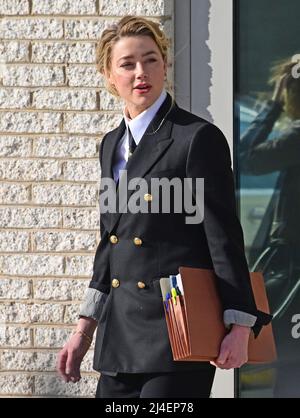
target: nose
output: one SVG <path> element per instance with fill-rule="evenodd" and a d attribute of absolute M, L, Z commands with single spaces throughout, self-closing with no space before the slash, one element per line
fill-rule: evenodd
<path fill-rule="evenodd" d="M 145 69 L 142 63 L 138 62 L 136 66 L 136 76 L 139 80 L 143 80 L 147 78 L 148 76 L 145 71 Z"/>

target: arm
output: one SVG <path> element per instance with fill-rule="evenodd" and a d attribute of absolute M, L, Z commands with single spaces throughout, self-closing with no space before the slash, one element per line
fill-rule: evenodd
<path fill-rule="evenodd" d="M 282 170 L 300 163 L 298 157 L 300 149 L 300 126 L 295 124 L 289 129 L 282 133 L 279 138 L 268 140 L 267 139 L 273 128 L 274 124 L 283 110 L 283 106 L 285 101 L 283 93 L 286 88 L 288 75 L 284 75 L 277 80 L 272 98 L 273 99 L 265 103 L 258 115 L 244 134 L 241 139 L 240 149 L 241 167 L 242 171 L 246 174 L 259 175 Z"/>
<path fill-rule="evenodd" d="M 109 247 L 108 232 L 105 230 L 103 222 L 100 221 L 101 240 L 97 248 L 93 265 L 93 275 L 80 309 L 80 318 L 77 324 L 76 330 L 64 346 L 58 355 L 56 368 L 60 376 L 67 382 L 71 381 L 74 383 L 80 380 L 80 365 L 91 344 L 94 332 L 97 327 L 106 298 L 110 290 L 109 252 Z M 101 158 L 104 139 L 103 137 L 100 149 L 100 156 Z"/>
<path fill-rule="evenodd" d="M 245 174 L 260 175 L 276 171 L 280 171 L 299 164 L 300 140 L 300 126 L 295 125 L 282 133 L 280 137 L 266 141 L 268 134 L 265 129 L 268 124 L 267 118 L 271 115 L 274 119 L 277 104 L 269 102 L 265 105 L 264 110 L 252 124 L 248 130 L 242 138 L 241 161 L 241 166 L 242 170 Z M 268 108 L 269 115 L 266 116 L 265 112 Z M 261 135 L 266 132 L 266 136 Z"/>
<path fill-rule="evenodd" d="M 233 352 L 238 352 L 239 360 L 234 364 L 238 364 L 246 351 L 245 346 L 251 326 L 257 336 L 262 326 L 270 321 L 271 316 L 257 310 L 251 286 L 248 268 L 244 250 L 243 232 L 236 211 L 234 183 L 229 149 L 226 139 L 220 130 L 211 124 L 206 124 L 197 131 L 191 142 L 187 163 L 187 176 L 194 178 L 204 178 L 204 219 L 203 224 L 215 272 L 219 279 L 218 288 L 224 311 L 224 321 L 228 324 L 226 317 L 234 315 L 230 322 L 236 325 L 232 327 L 229 341 Z M 243 342 L 238 349 L 238 341 Z M 224 366 L 229 365 L 225 361 Z M 240 339 L 235 337 L 239 335 Z"/>
<path fill-rule="evenodd" d="M 93 275 L 80 309 L 80 316 L 92 318 L 97 321 L 100 319 L 101 314 L 103 307 L 103 305 L 110 290 L 110 281 L 109 258 L 110 245 L 109 244 L 109 234 L 100 218 L 100 229 L 101 239 L 98 245 L 94 259 L 93 268 Z M 107 135 L 105 135 L 101 142 L 99 152 L 100 170 L 102 166 L 102 159 L 104 144 Z"/>
<path fill-rule="evenodd" d="M 273 93 L 272 100 L 268 101 L 262 108 L 258 115 L 251 124 L 247 131 L 243 135 L 241 139 L 241 143 L 240 148 L 242 152 L 247 152 L 251 148 L 253 148 L 261 143 L 266 140 L 273 128 L 274 123 L 278 118 L 283 109 L 284 102 L 284 98 L 283 94 L 286 87 L 287 77 L 288 76 L 284 75 L 277 80 Z"/>

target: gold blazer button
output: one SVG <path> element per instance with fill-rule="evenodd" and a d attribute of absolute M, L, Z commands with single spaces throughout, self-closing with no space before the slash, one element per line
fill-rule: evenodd
<path fill-rule="evenodd" d="M 118 240 L 117 236 L 113 235 L 111 236 L 110 237 L 110 242 L 113 244 L 115 244 L 119 241 Z"/>
<path fill-rule="evenodd" d="M 140 281 L 137 283 L 137 286 L 141 289 L 145 288 L 146 286 L 146 284 L 144 282 Z"/>
<path fill-rule="evenodd" d="M 116 288 L 120 286 L 120 283 L 118 279 L 113 279 L 112 282 L 112 287 Z"/>
<path fill-rule="evenodd" d="M 153 196 L 150 194 L 148 193 L 144 195 L 144 200 L 148 202 L 153 200 Z"/>
<path fill-rule="evenodd" d="M 142 240 L 140 238 L 136 237 L 135 236 L 134 240 L 133 240 L 135 245 L 138 246 L 142 245 Z"/>

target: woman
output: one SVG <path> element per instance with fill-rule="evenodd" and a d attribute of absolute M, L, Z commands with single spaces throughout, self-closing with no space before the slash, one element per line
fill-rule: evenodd
<path fill-rule="evenodd" d="M 278 354 L 277 373 L 277 379 L 274 394 L 279 397 L 300 396 L 299 381 L 300 377 L 299 368 L 299 340 L 293 336 L 292 331 L 294 315 L 299 313 L 300 265 L 300 224 L 299 220 L 300 206 L 300 90 L 300 78 L 293 75 L 296 65 L 291 59 L 287 59 L 273 68 L 270 82 L 275 84 L 272 99 L 266 102 L 241 139 L 241 168 L 244 173 L 249 175 L 261 175 L 276 172 L 280 172 L 277 185 L 279 191 L 278 198 L 274 195 L 269 206 L 261 225 L 260 231 L 265 231 L 265 241 L 257 260 L 252 256 L 254 268 L 263 271 L 266 281 L 266 286 L 274 319 L 273 325 Z M 271 140 L 269 136 L 283 112 L 289 119 L 288 128 L 282 129 Z"/>
<path fill-rule="evenodd" d="M 126 16 L 117 24 L 103 32 L 98 49 L 98 68 L 105 77 L 109 91 L 124 100 L 125 104 L 122 121 L 118 128 L 106 134 L 101 143 L 100 158 L 102 180 L 113 179 L 118 183 L 117 202 L 122 201 L 121 186 L 136 178 L 143 179 L 149 184 L 151 179 L 194 178 L 205 178 L 205 214 L 203 223 L 186 223 L 186 212 L 178 213 L 174 208 L 175 201 L 171 202 L 171 213 L 135 213 L 123 211 L 123 205 L 116 214 L 112 210 L 101 214 L 101 240 L 95 255 L 92 279 L 81 309 L 81 316 L 75 333 L 60 352 L 57 369 L 65 380 L 75 382 L 80 379 L 80 365 L 98 325 L 93 368 L 101 372 L 96 397 L 209 397 L 216 366 L 226 369 L 240 366 L 247 361 L 247 345 L 251 327 L 258 333 L 264 317 L 256 308 L 250 284 L 244 252 L 242 231 L 235 212 L 234 191 L 229 149 L 223 134 L 214 125 L 178 107 L 164 88 L 167 66 L 167 38 L 156 23 L 140 17 Z M 221 345 L 219 357 L 214 364 L 197 362 L 173 362 L 168 336 L 158 278 L 178 273 L 178 266 L 213 268 L 220 278 L 219 287 L 224 309 L 224 322 L 232 328 Z M 142 198 L 147 207 L 157 198 L 146 192 Z M 129 192 L 128 197 L 128 206 L 134 195 Z M 194 199 L 197 190 L 193 184 Z"/>

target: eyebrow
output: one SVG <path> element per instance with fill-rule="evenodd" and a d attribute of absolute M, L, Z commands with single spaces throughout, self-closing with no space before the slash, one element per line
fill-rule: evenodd
<path fill-rule="evenodd" d="M 147 56 L 151 54 L 156 54 L 157 56 L 157 52 L 153 50 L 147 52 L 143 54 L 142 53 L 142 57 L 143 57 Z M 123 56 L 117 61 L 119 61 L 123 59 L 129 59 L 134 58 L 134 55 L 126 55 L 128 56 Z"/>

